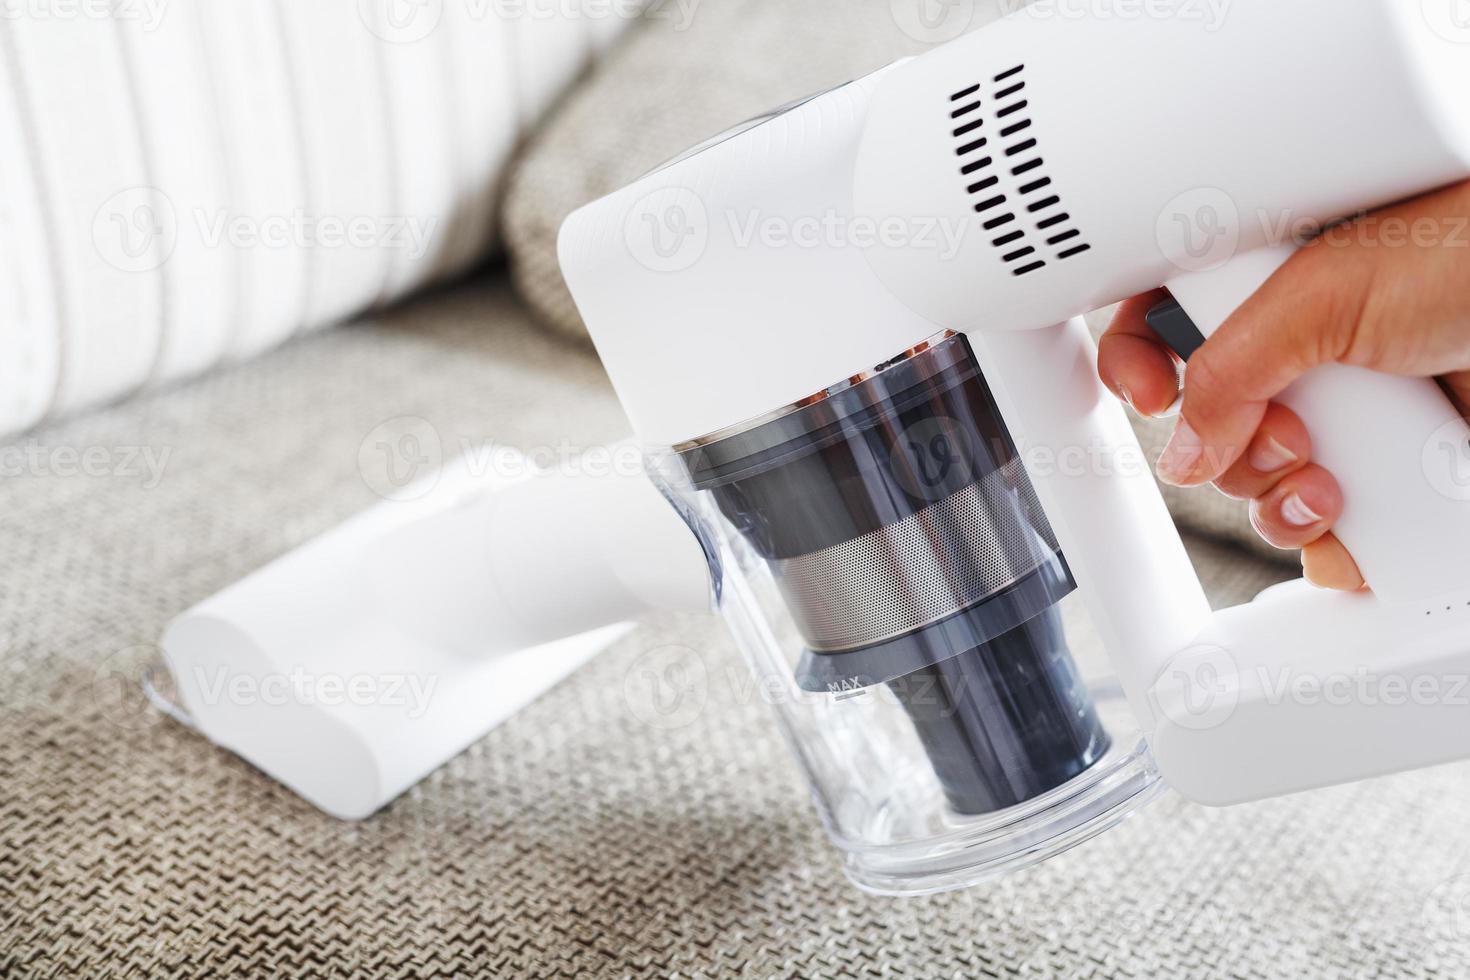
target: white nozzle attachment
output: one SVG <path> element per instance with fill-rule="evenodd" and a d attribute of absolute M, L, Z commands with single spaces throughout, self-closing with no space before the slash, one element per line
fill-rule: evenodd
<path fill-rule="evenodd" d="M 352 819 L 366 817 L 556 683 L 627 630 L 621 623 L 653 608 L 709 608 L 708 570 L 700 543 L 642 473 L 544 474 L 508 484 L 504 477 L 473 474 L 461 460 L 437 478 L 433 491 L 409 502 L 383 502 L 207 599 L 174 620 L 161 642 L 185 713 L 207 737 L 244 757 L 332 815 Z"/>

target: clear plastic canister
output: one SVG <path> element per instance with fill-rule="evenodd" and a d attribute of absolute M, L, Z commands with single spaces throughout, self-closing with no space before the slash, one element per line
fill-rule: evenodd
<path fill-rule="evenodd" d="M 1106 667 L 1073 579 L 1006 426 L 963 335 L 945 335 L 772 415 L 650 456 L 652 474 L 706 543 L 714 566 L 719 606 L 765 690 L 784 692 L 775 707 L 851 879 L 868 890 L 907 895 L 956 887 L 1044 858 L 1091 836 L 1132 812 L 1156 784 L 1156 772 Z"/>

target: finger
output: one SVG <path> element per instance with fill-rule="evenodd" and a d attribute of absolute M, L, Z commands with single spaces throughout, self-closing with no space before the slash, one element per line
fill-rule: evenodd
<path fill-rule="evenodd" d="M 1255 499 L 1263 496 L 1276 487 L 1284 477 L 1301 469 L 1311 458 L 1311 440 L 1306 428 L 1298 416 L 1285 406 L 1272 402 L 1268 406 L 1262 420 L 1246 451 L 1216 482 L 1217 487 L 1228 496 L 1238 499 Z"/>
<path fill-rule="evenodd" d="M 1304 547 L 1302 551 L 1302 561 L 1304 574 L 1308 581 L 1321 588 L 1351 591 L 1363 589 L 1366 583 L 1355 562 L 1346 548 L 1335 535 L 1329 533 Z"/>
<path fill-rule="evenodd" d="M 1329 530 L 1341 514 L 1342 496 L 1336 480 L 1324 469 L 1314 464 L 1308 465 L 1285 477 L 1270 492 L 1251 502 L 1250 515 L 1253 526 L 1266 541 L 1276 547 L 1286 549 L 1300 548 L 1318 539 Z"/>
<path fill-rule="evenodd" d="M 1470 417 L 1470 372 L 1459 371 L 1445 375 L 1440 379 L 1443 387 L 1462 416 Z"/>
<path fill-rule="evenodd" d="M 1127 300 L 1120 305 L 1099 343 L 1098 368 L 1104 383 L 1123 401 L 1145 416 L 1154 416 L 1166 411 L 1178 398 L 1180 360 L 1146 324 L 1145 314 L 1168 295 L 1162 290 L 1155 290 Z"/>
<path fill-rule="evenodd" d="M 1187 370 L 1179 440 L 1161 460 L 1160 476 L 1168 482 L 1189 486 L 1213 479 L 1235 462 L 1265 410 L 1263 405 L 1309 369 L 1333 360 L 1396 374 L 1435 376 L 1470 370 L 1470 346 L 1463 341 L 1470 328 L 1470 307 L 1463 300 L 1470 285 L 1470 264 L 1464 261 L 1466 217 L 1470 217 L 1470 181 L 1334 226 L 1295 255 L 1194 354 Z"/>
<path fill-rule="evenodd" d="M 1193 354 L 1186 370 L 1181 420 L 1159 463 L 1160 478 L 1177 485 L 1195 485 L 1214 480 L 1232 466 L 1246 450 L 1272 399 L 1309 369 L 1334 360 L 1348 347 L 1372 278 L 1360 270 L 1362 252 L 1311 248 L 1298 252 Z"/>

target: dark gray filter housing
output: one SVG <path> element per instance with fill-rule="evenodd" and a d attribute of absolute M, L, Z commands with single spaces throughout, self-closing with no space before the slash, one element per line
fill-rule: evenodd
<path fill-rule="evenodd" d="M 1068 781 L 1106 753 L 1109 742 L 1069 652 L 1055 605 L 1076 586 L 965 337 L 957 335 L 910 352 L 878 372 L 830 390 L 785 414 L 681 453 L 696 489 L 711 491 L 722 512 L 768 564 L 808 645 L 796 670 L 801 687 L 842 697 L 885 683 L 904 704 L 954 810 L 967 814 L 987 813 L 1021 803 Z"/>

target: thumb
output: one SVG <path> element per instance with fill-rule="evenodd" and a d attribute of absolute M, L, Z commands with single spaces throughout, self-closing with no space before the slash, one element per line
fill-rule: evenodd
<path fill-rule="evenodd" d="M 1181 415 L 1174 434 L 1159 461 L 1159 478 L 1176 485 L 1189 486 L 1210 482 L 1225 472 L 1246 450 L 1272 399 L 1313 367 L 1339 359 L 1349 348 L 1372 287 L 1371 269 L 1358 249 L 1332 248 L 1318 241 L 1294 255 L 1192 355 L 1185 370 Z"/>

